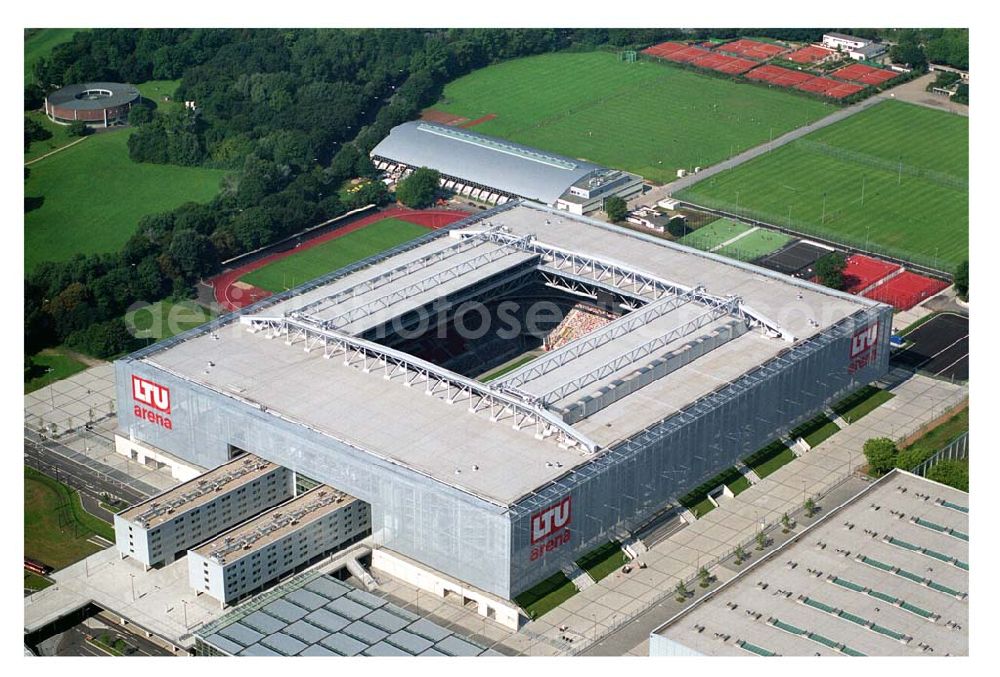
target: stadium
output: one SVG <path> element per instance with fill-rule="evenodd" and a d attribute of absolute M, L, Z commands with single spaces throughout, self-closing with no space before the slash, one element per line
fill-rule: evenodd
<path fill-rule="evenodd" d="M 848 393 L 887 373 L 892 309 L 885 305 L 543 205 L 512 200 L 116 361 L 119 449 L 215 468 L 244 450 L 370 504 L 374 567 L 439 595 L 453 594 L 478 605 L 480 613 L 517 628 L 519 610 L 510 600 L 592 550 L 652 523 L 680 496 Z"/>
<path fill-rule="evenodd" d="M 44 105 L 46 115 L 54 122 L 61 124 L 69 124 L 80 119 L 91 126 L 104 127 L 126 121 L 132 106 L 140 100 L 141 96 L 138 88 L 128 84 L 103 82 L 69 85 L 53 92 L 46 96 Z"/>

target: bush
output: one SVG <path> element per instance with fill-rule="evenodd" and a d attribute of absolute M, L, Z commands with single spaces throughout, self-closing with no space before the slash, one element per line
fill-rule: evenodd
<path fill-rule="evenodd" d="M 846 267 L 846 259 L 843 254 L 836 252 L 827 255 L 819 259 L 815 265 L 815 271 L 821 284 L 829 288 L 842 291 L 846 288 L 843 272 Z"/>
<path fill-rule="evenodd" d="M 963 491 L 968 492 L 969 474 L 969 467 L 968 460 L 943 460 L 932 467 L 926 474 L 927 479 L 939 482 Z"/>
<path fill-rule="evenodd" d="M 873 438 L 866 441 L 863 448 L 863 451 L 869 466 L 869 473 L 877 477 L 896 467 L 899 454 L 898 450 L 895 444 L 890 438 Z"/>
<path fill-rule="evenodd" d="M 954 283 L 958 296 L 964 301 L 968 301 L 969 295 L 969 261 L 965 260 L 959 265 L 954 274 Z"/>
<path fill-rule="evenodd" d="M 91 130 L 83 120 L 76 120 L 69 124 L 68 130 L 70 135 L 76 137 L 83 137 L 89 134 Z"/>

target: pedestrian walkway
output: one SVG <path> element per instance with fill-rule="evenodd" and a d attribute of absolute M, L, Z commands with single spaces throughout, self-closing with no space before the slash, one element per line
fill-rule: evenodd
<path fill-rule="evenodd" d="M 807 498 L 825 494 L 839 486 L 864 463 L 863 444 L 868 438 L 884 436 L 899 439 L 911 434 L 968 399 L 968 387 L 941 381 L 920 375 L 910 375 L 893 387 L 895 397 L 853 424 L 842 430 L 693 523 L 650 548 L 640 559 L 647 567 L 625 575 L 619 571 L 601 580 L 501 642 L 507 648 L 531 655 L 551 655 L 563 632 L 558 628 L 567 626 L 590 642 L 624 625 L 639 613 L 658 603 L 681 580 L 691 580 L 699 568 L 731 553 L 737 544 L 751 540 L 762 525 L 777 524 L 783 515 L 799 509 Z M 564 643 L 564 652 L 577 652 L 584 643 Z"/>

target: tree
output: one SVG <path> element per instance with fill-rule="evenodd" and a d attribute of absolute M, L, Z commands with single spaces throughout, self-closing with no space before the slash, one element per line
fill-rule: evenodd
<path fill-rule="evenodd" d="M 784 512 L 781 519 L 782 529 L 783 533 L 788 533 L 792 526 L 792 522 L 787 512 Z"/>
<path fill-rule="evenodd" d="M 686 235 L 690 231 L 687 227 L 685 217 L 679 215 L 671 218 L 667 225 L 667 229 L 670 234 L 676 238 L 680 238 Z"/>
<path fill-rule="evenodd" d="M 878 477 L 896 467 L 899 453 L 895 443 L 889 438 L 882 437 L 869 439 L 864 443 L 863 452 L 869 465 L 869 474 Z"/>
<path fill-rule="evenodd" d="M 813 498 L 809 496 L 805 501 L 803 505 L 804 510 L 807 517 L 811 518 L 816 512 L 818 508 Z"/>
<path fill-rule="evenodd" d="M 756 542 L 756 549 L 759 551 L 764 549 L 769 544 L 769 540 L 766 534 L 762 531 L 758 531 L 755 538 Z"/>
<path fill-rule="evenodd" d="M 80 120 L 75 120 L 69 124 L 68 131 L 71 136 L 78 137 L 82 137 L 88 135 L 91 131 L 84 121 Z"/>
<path fill-rule="evenodd" d="M 396 197 L 403 204 L 412 208 L 425 208 L 432 204 L 437 191 L 440 175 L 438 171 L 424 167 L 422 167 L 413 171 L 410 176 L 398 183 L 396 189 Z"/>
<path fill-rule="evenodd" d="M 607 198 L 604 202 L 604 210 L 611 222 L 616 223 L 621 222 L 627 216 L 627 204 L 624 199 L 618 196 L 614 196 Z"/>
<path fill-rule="evenodd" d="M 958 296 L 964 301 L 968 301 L 969 295 L 969 260 L 964 260 L 957 268 L 954 275 L 954 283 Z"/>
<path fill-rule="evenodd" d="M 145 105 L 139 104 L 132 107 L 128 116 L 128 121 L 129 125 L 134 127 L 151 122 L 155 116 L 152 109 Z"/>
<path fill-rule="evenodd" d="M 683 581 L 679 581 L 675 586 L 676 600 L 681 603 L 685 602 L 690 593 L 686 587 L 685 583 Z"/>
<path fill-rule="evenodd" d="M 699 584 L 701 588 L 706 588 L 710 585 L 711 581 L 711 575 L 707 568 L 703 566 L 698 571 Z"/>
<path fill-rule="evenodd" d="M 968 460 L 943 460 L 932 466 L 926 475 L 927 479 L 939 482 L 963 491 L 968 491 L 969 477 L 969 465 Z"/>
<path fill-rule="evenodd" d="M 735 563 L 738 565 L 742 564 L 748 557 L 748 554 L 742 546 L 737 546 L 734 551 Z"/>
<path fill-rule="evenodd" d="M 45 140 L 51 138 L 52 134 L 42 124 L 35 120 L 26 116 L 24 119 L 24 151 L 28 152 L 31 142 Z"/>
<path fill-rule="evenodd" d="M 843 272 L 846 267 L 846 259 L 842 253 L 838 252 L 834 252 L 823 257 L 818 260 L 815 265 L 815 271 L 820 283 L 829 288 L 837 290 L 844 290 L 846 286 Z"/>

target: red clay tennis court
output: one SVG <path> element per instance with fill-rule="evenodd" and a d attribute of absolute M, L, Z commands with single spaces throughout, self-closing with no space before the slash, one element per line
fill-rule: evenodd
<path fill-rule="evenodd" d="M 755 61 L 725 55 L 714 52 L 713 51 L 690 62 L 694 65 L 701 68 L 710 69 L 718 72 L 730 74 L 740 74 L 745 72 L 758 65 Z"/>
<path fill-rule="evenodd" d="M 807 63 L 818 63 L 835 52 L 829 49 L 813 45 L 809 45 L 784 56 L 783 58 L 793 62 L 806 64 Z"/>
<path fill-rule="evenodd" d="M 872 284 L 885 278 L 892 273 L 901 269 L 899 265 L 883 261 L 855 253 L 846 260 L 846 266 L 843 272 L 846 285 L 846 291 L 853 294 L 857 294 Z"/>
<path fill-rule="evenodd" d="M 787 51 L 787 49 L 777 45 L 746 39 L 740 39 L 725 44 L 717 48 L 719 51 L 760 60 L 765 60 Z"/>
<path fill-rule="evenodd" d="M 699 58 L 714 53 L 709 50 L 699 47 L 686 45 L 681 43 L 669 42 L 664 42 L 641 51 L 644 53 L 671 61 L 682 63 L 689 63 Z"/>
<path fill-rule="evenodd" d="M 767 64 L 759 67 L 746 74 L 747 79 L 763 81 L 782 87 L 792 87 L 815 77 L 810 74 L 779 67 Z"/>
<path fill-rule="evenodd" d="M 863 64 L 851 64 L 832 73 L 832 75 L 838 78 L 867 85 L 879 85 L 900 75 L 893 71 L 871 67 Z"/>
<path fill-rule="evenodd" d="M 949 284 L 943 281 L 927 277 L 909 271 L 905 271 L 862 295 L 867 298 L 889 304 L 900 310 L 907 310 L 946 288 Z"/>
<path fill-rule="evenodd" d="M 843 98 L 864 89 L 862 86 L 854 84 L 842 82 L 828 78 L 819 77 L 815 77 L 811 79 L 795 85 L 794 88 L 803 91 L 818 93 L 831 98 Z"/>

